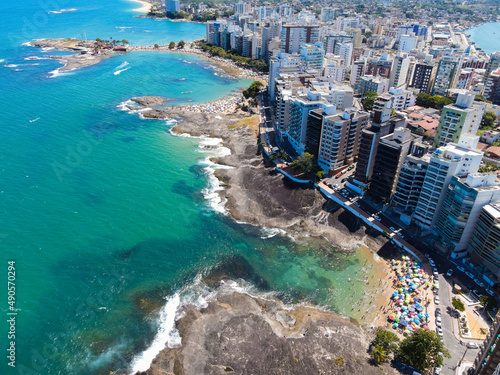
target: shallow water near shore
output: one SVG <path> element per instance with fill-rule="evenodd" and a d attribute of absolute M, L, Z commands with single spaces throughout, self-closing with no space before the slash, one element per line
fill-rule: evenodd
<path fill-rule="evenodd" d="M 0 83 L 0 97 L 4 106 L 0 129 L 0 164 L 2 173 L 0 191 L 0 237 L 5 279 L 7 260 L 16 261 L 16 306 L 19 310 L 16 325 L 16 366 L 25 373 L 56 374 L 102 374 L 114 370 L 127 371 L 136 356 L 151 345 L 159 326 L 158 312 L 177 291 L 193 283 L 197 275 L 210 275 L 211 270 L 243 278 L 263 292 L 272 292 L 290 303 L 308 302 L 326 306 L 344 315 L 360 318 L 358 311 L 351 311 L 353 297 L 365 297 L 366 281 L 375 270 L 368 267 L 371 254 L 363 251 L 345 255 L 319 240 L 296 242 L 249 225 L 235 223 L 231 218 L 214 210 L 203 191 L 211 187 L 205 159 L 218 151 L 199 148 L 199 138 L 175 137 L 169 132 L 171 122 L 156 120 L 145 120 L 118 107 L 133 96 L 160 95 L 173 99 L 170 105 L 203 102 L 220 98 L 235 90 L 249 85 L 250 81 L 218 76 L 206 60 L 194 56 L 156 52 L 135 52 L 108 59 L 97 65 L 51 77 L 62 64 L 49 59 L 29 60 L 24 58 L 57 53 L 20 45 L 34 38 L 82 37 L 83 28 L 88 38 L 124 38 L 136 45 L 202 38 L 206 29 L 203 25 L 133 18 L 136 3 L 125 1 L 62 1 L 41 4 L 31 0 L 16 5 L 16 12 L 0 4 Z M 0 365 L 1 374 L 16 373 L 3 361 Z M 63 8 L 77 8 L 76 12 L 45 13 Z M 370 302 L 366 297 L 360 312 L 368 309 Z M 0 348 L 6 352 L 8 340 L 1 340 Z M 4 303 L 1 308 L 6 315 L 8 305 Z"/>

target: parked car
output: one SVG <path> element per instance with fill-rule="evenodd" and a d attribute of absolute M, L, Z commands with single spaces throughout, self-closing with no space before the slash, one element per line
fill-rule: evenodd
<path fill-rule="evenodd" d="M 389 229 L 392 231 L 395 231 L 395 228 L 391 226 Z"/>
<path fill-rule="evenodd" d="M 439 296 L 435 296 L 434 301 L 437 306 L 438 304 L 439 306 L 440 302 Z"/>
<path fill-rule="evenodd" d="M 354 202 L 354 206 L 355 205 L 358 207 L 360 207 L 360 204 L 358 202 Z"/>
<path fill-rule="evenodd" d="M 452 269 L 449 269 L 446 275 L 450 277 L 451 275 L 452 277 L 453 271 Z"/>
<path fill-rule="evenodd" d="M 343 178 L 341 181 L 341 183 L 343 183 L 347 181 L 347 178 Z"/>
<path fill-rule="evenodd" d="M 442 370 L 442 366 L 439 366 L 435 368 L 434 371 L 434 375 L 440 375 Z"/>
<path fill-rule="evenodd" d="M 429 259 L 430 259 L 430 254 L 425 254 L 425 257 Z"/>
<path fill-rule="evenodd" d="M 438 306 L 435 311 L 436 317 L 441 317 L 441 310 Z"/>
<path fill-rule="evenodd" d="M 473 279 L 476 277 L 470 272 L 466 272 L 466 274 L 469 278 Z"/>
<path fill-rule="evenodd" d="M 479 345 L 477 343 L 473 342 L 468 342 L 466 346 L 468 347 L 466 348 L 473 349 L 478 349 L 479 347 Z"/>
<path fill-rule="evenodd" d="M 404 235 L 400 232 L 395 233 L 399 236 L 399 237 L 404 238 Z"/>
<path fill-rule="evenodd" d="M 429 259 L 429 263 L 433 268 L 435 265 L 434 261 L 430 258 Z"/>
<path fill-rule="evenodd" d="M 486 286 L 485 285 L 481 280 L 476 278 L 475 280 L 474 278 L 474 282 L 479 286 L 482 287 Z"/>
<path fill-rule="evenodd" d="M 381 221 L 381 218 L 379 216 L 375 216 L 375 218 L 377 221 Z"/>
<path fill-rule="evenodd" d="M 438 276 L 438 272 L 436 268 L 433 268 L 433 274 L 434 278 L 436 278 L 437 280 Z"/>
<path fill-rule="evenodd" d="M 441 328 L 439 327 L 438 326 L 436 330 L 438 334 L 441 338 L 443 338 L 443 332 Z"/>
<path fill-rule="evenodd" d="M 436 317 L 436 325 L 439 327 L 441 327 L 442 324 L 441 315 L 440 315 Z"/>
<path fill-rule="evenodd" d="M 495 295 L 494 294 L 494 290 L 493 292 L 491 289 L 486 289 L 486 292 L 491 296 Z"/>
<path fill-rule="evenodd" d="M 355 165 L 351 165 L 350 168 L 349 166 L 347 170 L 350 171 L 355 168 Z"/>
<path fill-rule="evenodd" d="M 457 269 L 462 272 L 465 272 L 465 269 L 463 267 L 459 266 L 457 266 Z"/>

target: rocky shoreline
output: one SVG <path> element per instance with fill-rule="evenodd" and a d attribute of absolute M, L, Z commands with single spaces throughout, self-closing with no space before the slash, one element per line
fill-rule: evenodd
<path fill-rule="evenodd" d="M 222 289 L 206 308 L 199 310 L 192 306 L 185 310 L 182 318 L 175 323 L 183 342 L 181 347 L 163 349 L 153 362 L 149 370 L 143 373 L 148 375 L 179 374 L 189 375 L 234 373 L 241 374 L 330 374 L 355 373 L 370 374 L 380 373 L 380 368 L 371 364 L 367 351 L 370 340 L 368 331 L 338 315 L 318 308 L 298 306 L 291 310 L 275 298 L 263 299 L 235 292 L 227 293 Z M 142 107 L 141 115 L 147 118 L 174 119 L 178 122 L 172 129 L 172 133 L 219 137 L 231 151 L 230 155 L 218 158 L 216 162 L 234 168 L 217 170 L 216 175 L 226 188 L 219 193 L 226 202 L 226 209 L 234 219 L 261 227 L 282 229 L 295 238 L 324 238 L 345 251 L 352 251 L 365 244 L 374 252 L 386 244 L 385 238 L 365 228 L 359 220 L 336 204 L 326 201 L 316 189 L 292 182 L 275 171 L 274 164 L 264 162 L 258 143 L 258 127 L 242 125 L 243 114 L 216 114 L 191 112 L 182 107 L 164 106 L 166 99 L 161 97 L 143 97 L 131 99 Z M 384 373 L 398 373 L 390 367 L 384 367 Z M 220 275 L 213 283 L 225 279 L 225 275 Z"/>
<path fill-rule="evenodd" d="M 104 52 L 97 54 L 92 54 L 87 52 L 87 48 L 83 46 L 84 41 L 71 38 L 66 38 L 64 39 L 43 39 L 27 43 L 27 45 L 34 47 L 49 48 L 60 51 L 67 51 L 78 52 L 74 54 L 65 56 L 49 55 L 48 57 L 59 60 L 64 66 L 58 69 L 61 72 L 66 72 L 97 64 L 103 60 L 113 56 L 112 52 Z"/>
<path fill-rule="evenodd" d="M 330 312 L 307 306 L 298 306 L 291 310 L 274 298 L 260 298 L 237 292 L 228 287 L 231 281 L 226 281 L 217 289 L 217 300 L 209 303 L 207 307 L 199 310 L 193 307 L 187 307 L 182 318 L 177 322 L 177 328 L 182 338 L 182 346 L 174 348 L 165 348 L 154 360 L 150 369 L 136 375 L 155 375 L 178 374 L 186 375 L 247 374 L 251 375 L 333 374 L 381 374 L 381 368 L 371 364 L 367 350 L 371 338 L 359 327 L 348 320 Z M 383 366 L 383 372 L 387 374 L 399 373 L 389 366 Z"/>

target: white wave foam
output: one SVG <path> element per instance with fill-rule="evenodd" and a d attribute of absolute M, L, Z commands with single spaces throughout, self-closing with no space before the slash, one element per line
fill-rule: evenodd
<path fill-rule="evenodd" d="M 113 74 L 115 75 L 119 75 L 120 73 L 130 69 L 130 67 L 120 70 L 114 72 Z"/>
<path fill-rule="evenodd" d="M 181 303 L 179 292 L 168 298 L 166 305 L 163 308 L 160 313 L 159 321 L 160 325 L 155 338 L 149 348 L 135 358 L 132 364 L 132 368 L 131 375 L 137 372 L 142 372 L 148 370 L 152 362 L 159 352 L 165 348 L 165 346 L 174 347 L 181 344 L 181 339 L 178 332 L 175 328 L 176 313 Z"/>
<path fill-rule="evenodd" d="M 5 65 L 4 66 L 4 67 L 13 68 L 18 67 L 18 65 L 16 64 L 7 64 Z"/>
<path fill-rule="evenodd" d="M 117 26 L 114 28 L 122 29 L 124 29 L 133 28 L 131 27 Z"/>
<path fill-rule="evenodd" d="M 24 60 L 44 60 L 49 58 L 44 58 L 36 56 L 32 56 L 24 58 Z"/>
<path fill-rule="evenodd" d="M 274 228 L 265 228 L 265 227 L 260 229 L 261 233 L 260 239 L 268 239 L 273 237 L 277 235 L 286 235 L 286 231 L 282 230 L 284 229 Z"/>
<path fill-rule="evenodd" d="M 50 78 L 54 78 L 60 75 L 61 74 L 59 70 L 59 69 L 59 68 L 52 71 L 49 72 Z"/>
<path fill-rule="evenodd" d="M 5 59 L 0 59 L 0 63 L 5 61 Z"/>
<path fill-rule="evenodd" d="M 115 71 L 120 70 L 124 68 L 128 65 L 130 64 L 126 61 L 124 62 L 115 68 Z"/>
<path fill-rule="evenodd" d="M 26 42 L 24 43 L 20 44 L 23 46 L 31 46 L 31 42 Z"/>
<path fill-rule="evenodd" d="M 46 52 L 50 51 L 54 49 L 54 47 L 42 47 L 42 51 L 45 52 Z"/>

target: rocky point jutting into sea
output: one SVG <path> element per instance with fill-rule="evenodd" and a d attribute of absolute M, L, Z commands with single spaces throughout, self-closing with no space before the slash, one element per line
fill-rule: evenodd
<path fill-rule="evenodd" d="M 146 374 L 221 374 L 229 372 L 244 374 L 364 373 L 379 373 L 380 369 L 369 363 L 368 347 L 370 339 L 368 331 L 374 327 L 362 327 L 331 312 L 319 308 L 299 306 L 287 307 L 275 297 L 261 298 L 236 291 L 228 287 L 235 275 L 218 274 L 216 271 L 203 280 L 216 288 L 217 297 L 210 300 L 205 308 L 186 307 L 176 326 L 182 339 L 182 344 L 171 348 L 167 347 L 156 357 Z M 232 167 L 217 170 L 216 175 L 226 188 L 219 192 L 226 201 L 226 208 L 234 219 L 263 227 L 282 229 L 295 238 L 314 237 L 325 238 L 338 247 L 348 251 L 366 245 L 374 252 L 389 244 L 378 233 L 366 228 L 352 215 L 333 203 L 326 201 L 316 189 L 292 182 L 274 170 L 274 166 L 263 160 L 257 140 L 257 128 L 241 124 L 244 113 L 220 114 L 191 112 L 185 107 L 165 106 L 167 99 L 160 97 L 142 97 L 130 99 L 140 106 L 143 118 L 176 119 L 172 133 L 223 138 L 225 146 L 231 150 L 231 154 L 217 159 L 216 163 Z M 128 109 L 138 110 L 135 104 Z"/>

